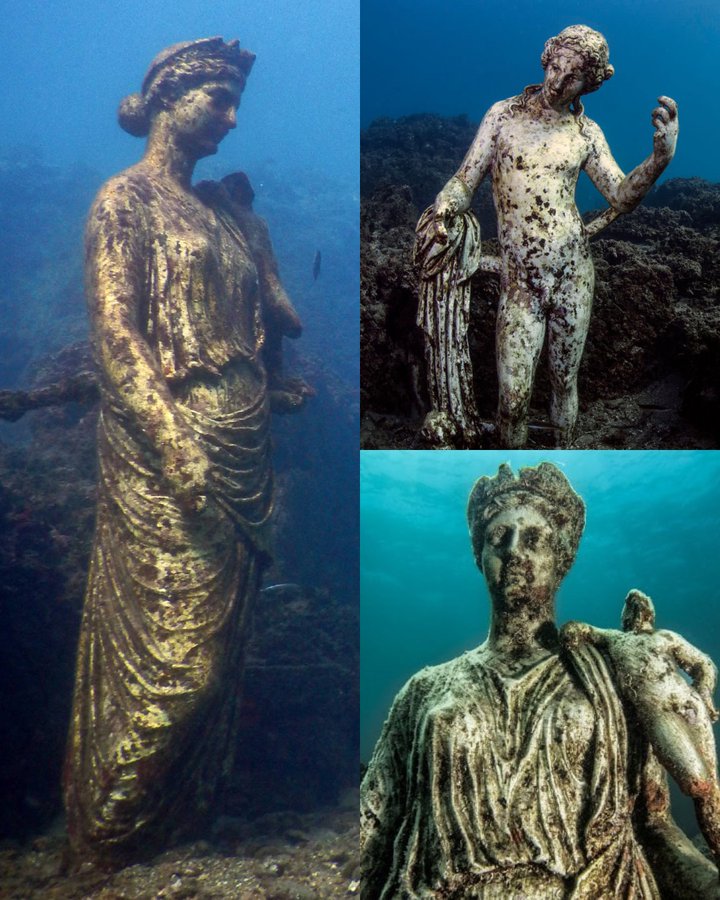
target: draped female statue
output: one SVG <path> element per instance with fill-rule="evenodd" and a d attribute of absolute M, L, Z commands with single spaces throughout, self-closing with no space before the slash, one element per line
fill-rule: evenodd
<path fill-rule="evenodd" d="M 213 153 L 236 121 L 236 110 L 255 57 L 234 42 L 211 38 L 174 45 L 157 55 L 139 91 L 121 102 L 118 121 L 130 134 L 149 137 L 142 160 L 103 185 L 90 211 L 86 234 L 86 291 L 101 392 L 97 520 L 82 622 L 65 778 L 65 794 L 71 843 L 78 857 L 113 866 L 154 848 L 210 815 L 220 783 L 232 764 L 246 627 L 251 604 L 270 553 L 270 518 L 273 506 L 267 379 L 262 353 L 270 298 L 250 241 L 218 190 L 197 193 L 190 184 L 196 161 Z M 299 335 L 299 319 L 288 306 L 285 317 L 272 317 L 272 326 Z"/>
<path fill-rule="evenodd" d="M 717 869 L 696 850 L 671 819 L 665 775 L 650 748 L 650 739 L 623 704 L 610 660 L 587 641 L 562 648 L 555 623 L 555 593 L 574 560 L 584 524 L 585 506 L 561 472 L 549 462 L 514 473 L 504 464 L 495 478 L 479 478 L 468 500 L 468 521 L 475 558 L 486 580 L 492 608 L 488 638 L 481 646 L 443 665 L 427 668 L 412 677 L 396 697 L 364 779 L 361 794 L 361 836 L 364 900 L 504 900 L 511 897 L 532 900 L 588 900 L 599 897 L 649 900 L 661 897 L 706 898 L 719 896 Z"/>

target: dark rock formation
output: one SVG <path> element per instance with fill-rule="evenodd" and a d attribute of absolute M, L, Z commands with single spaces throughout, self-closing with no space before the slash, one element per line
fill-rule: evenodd
<path fill-rule="evenodd" d="M 593 243 L 597 280 L 593 318 L 580 376 L 581 409 L 576 448 L 711 448 L 720 442 L 720 186 L 697 179 L 671 179 L 653 190 L 641 207 L 615 221 Z M 417 434 L 427 407 L 422 336 L 414 323 L 417 306 L 417 279 L 412 266 L 413 224 L 460 162 L 476 130 L 465 118 L 443 119 L 432 116 L 414 116 L 399 120 L 379 120 L 366 131 L 362 140 L 361 285 L 362 446 L 367 448 L 423 446 Z M 499 287 L 497 276 L 480 274 L 473 281 L 474 314 L 470 330 L 476 392 L 481 418 L 492 421 L 497 393 L 494 353 L 494 326 Z M 531 410 L 531 421 L 541 426 L 546 420 L 547 381 L 541 359 Z M 494 215 L 486 182 L 474 201 L 485 239 L 494 234 Z M 542 428 L 531 429 L 531 446 L 550 446 L 550 434 Z M 483 252 L 497 252 L 490 241 Z"/>

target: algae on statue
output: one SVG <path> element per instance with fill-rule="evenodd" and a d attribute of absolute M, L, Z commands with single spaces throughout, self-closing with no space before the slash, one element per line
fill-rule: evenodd
<path fill-rule="evenodd" d="M 507 898 L 586 900 L 598 897 L 649 898 L 707 898 L 719 896 L 717 871 L 672 821 L 665 777 L 650 749 L 648 736 L 632 726 L 610 659 L 588 641 L 564 648 L 555 623 L 555 595 L 576 554 L 585 522 L 585 506 L 558 468 L 547 462 L 514 475 L 505 463 L 494 478 L 480 477 L 470 494 L 467 515 L 474 557 L 486 581 L 491 603 L 490 631 L 484 644 L 443 665 L 426 668 L 411 678 L 396 697 L 363 781 L 361 793 L 361 837 L 364 900 Z"/>

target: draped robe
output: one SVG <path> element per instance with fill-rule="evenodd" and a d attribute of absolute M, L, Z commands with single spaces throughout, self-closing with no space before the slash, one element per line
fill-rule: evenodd
<path fill-rule="evenodd" d="M 573 652 L 572 665 L 553 655 L 516 678 L 500 674 L 481 647 L 446 664 L 421 671 L 398 693 L 363 782 L 361 809 L 361 841 L 363 857 L 363 900 L 418 900 L 424 898 L 500 900 L 507 897 L 568 898 L 622 897 L 626 900 L 656 900 L 659 896 L 649 864 L 633 831 L 632 813 L 639 783 L 638 766 L 630 747 L 624 715 L 602 656 L 591 646 Z"/>
<path fill-rule="evenodd" d="M 232 762 L 248 614 L 263 566 L 270 552 L 269 523 L 273 500 L 266 376 L 260 357 L 263 329 L 256 270 L 244 236 L 228 216 L 203 204 L 140 165 L 105 184 L 89 215 L 86 237 L 86 274 L 93 343 L 99 370 L 102 402 L 98 431 L 99 474 L 96 527 L 81 629 L 65 779 L 69 831 L 76 854 L 114 863 L 146 853 L 169 837 L 205 820 Z M 163 473 L 163 448 L 177 433 L 204 450 L 214 469 L 208 506 L 194 511 L 179 501 Z"/>

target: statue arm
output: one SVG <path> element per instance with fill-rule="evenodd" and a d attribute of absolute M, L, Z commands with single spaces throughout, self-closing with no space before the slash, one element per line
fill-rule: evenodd
<path fill-rule="evenodd" d="M 640 202 L 672 159 L 675 151 L 678 130 L 677 107 L 674 101 L 667 97 L 660 97 L 660 106 L 653 111 L 653 121 L 655 128 L 653 153 L 627 175 L 623 173 L 611 153 L 603 133 L 597 124 L 591 120 L 586 120 L 585 126 L 590 138 L 589 152 L 583 167 L 593 183 L 613 209 L 621 213 L 629 212 Z"/>
<path fill-rule="evenodd" d="M 561 641 L 565 647 L 575 648 L 581 643 L 588 643 L 600 648 L 607 647 L 612 630 L 608 630 L 597 628 L 586 623 L 571 621 L 562 626 L 560 633 Z"/>
<path fill-rule="evenodd" d="M 668 640 L 674 660 L 693 679 L 693 685 L 702 698 L 706 705 L 713 721 L 718 720 L 718 713 L 713 702 L 713 697 L 717 682 L 717 668 L 710 657 L 695 647 L 677 633 L 664 631 L 660 633 Z"/>
<path fill-rule="evenodd" d="M 144 281 L 148 254 L 141 244 L 142 226 L 137 210 L 141 208 L 140 203 L 127 193 L 114 192 L 99 196 L 90 214 L 86 235 L 86 290 L 89 308 L 94 349 L 101 372 L 101 384 L 114 393 L 161 458 L 163 473 L 175 495 L 190 507 L 198 509 L 203 506 L 210 463 L 180 413 L 148 344 L 140 330 L 139 321 L 141 304 L 148 289 Z"/>
<path fill-rule="evenodd" d="M 363 900 L 378 900 L 389 879 L 393 863 L 394 842 L 405 814 L 406 788 L 406 769 L 408 750 L 405 736 L 409 713 L 409 695 L 411 688 L 409 683 L 396 698 L 377 744 L 361 786 L 360 797 L 360 839 Z"/>
<path fill-rule="evenodd" d="M 454 176 L 448 181 L 435 200 L 434 213 L 436 234 L 441 241 L 447 240 L 447 221 L 454 216 L 469 209 L 474 193 L 489 170 L 494 150 L 495 138 L 501 104 L 495 104 L 486 114 L 464 159 Z"/>

